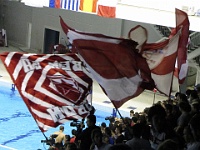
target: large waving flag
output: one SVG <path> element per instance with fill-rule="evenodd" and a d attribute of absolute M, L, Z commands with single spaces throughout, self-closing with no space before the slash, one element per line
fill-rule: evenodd
<path fill-rule="evenodd" d="M 137 28 L 134 30 L 130 30 L 129 34 L 129 38 L 138 42 L 139 43 L 138 47 L 141 52 L 145 58 L 146 58 L 150 68 L 151 69 L 152 77 L 155 81 L 156 87 L 160 92 L 165 94 L 165 95 L 169 96 L 171 92 L 172 82 L 174 72 L 175 68 L 175 64 L 178 54 L 178 60 L 182 60 L 181 63 L 184 67 L 186 62 L 187 56 L 186 46 L 188 42 L 188 38 L 189 26 L 188 18 L 186 13 L 177 9 L 176 10 L 176 29 L 172 31 L 171 35 L 166 39 L 160 42 L 156 43 L 152 43 L 150 44 L 146 43 L 147 39 L 146 36 L 147 36 L 146 32 L 147 32 L 145 28 Z M 182 73 L 182 77 L 183 75 L 183 68 L 181 72 L 179 69 L 179 73 Z M 186 76 L 185 72 L 183 76 Z"/>
<path fill-rule="evenodd" d="M 152 90 L 155 87 L 154 82 L 151 77 L 151 73 L 147 63 L 145 59 L 139 54 L 135 48 L 137 45 L 137 43 L 131 40 L 111 37 L 100 34 L 85 33 L 74 30 L 76 29 L 70 28 L 60 17 L 60 22 L 62 27 L 68 38 L 69 42 L 73 44 L 73 48 L 80 56 L 81 60 L 85 62 L 86 65 L 93 77 L 99 84 L 102 88 L 105 93 L 115 106 L 117 109 L 130 99 L 139 95 L 146 89 Z"/>
<path fill-rule="evenodd" d="M 47 55 L 27 54 L 13 52 L 7 53 L 9 52 L 0 54 L 0 57 L 6 68 L 13 80 L 19 92 L 23 99 L 41 131 L 46 131 L 52 127 L 56 127 L 61 124 L 69 120 L 74 119 L 80 119 L 84 118 L 89 114 L 92 107 L 88 104 L 87 100 L 85 100 L 90 92 L 92 84 L 92 79 L 88 76 L 88 72 L 83 66 L 83 64 L 78 57 L 74 54 Z"/>

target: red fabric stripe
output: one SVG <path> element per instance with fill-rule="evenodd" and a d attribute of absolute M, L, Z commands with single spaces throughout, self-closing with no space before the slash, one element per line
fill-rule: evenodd
<path fill-rule="evenodd" d="M 129 49 L 129 51 L 122 45 L 115 44 L 98 41 L 81 40 L 77 40 L 73 43 L 78 47 L 80 55 L 86 60 L 88 60 L 89 65 L 93 67 L 92 68 L 96 69 L 101 76 L 108 79 L 113 79 L 120 78 L 124 76 L 131 77 L 136 75 L 137 73 L 138 68 L 137 67 L 131 64 L 136 64 L 136 60 L 134 59 L 130 59 L 130 58 L 135 56 L 132 56 L 137 54 L 133 53 L 131 49 Z M 128 51 L 124 54 L 123 51 Z M 115 53 L 112 52 L 113 49 Z M 119 64 L 117 65 L 115 67 L 115 64 Z"/>
<path fill-rule="evenodd" d="M 185 64 L 187 59 L 187 47 L 189 35 L 189 25 L 190 25 L 188 17 L 186 13 L 177 9 L 176 10 L 176 16 L 177 14 L 176 21 L 177 26 L 176 30 L 180 29 L 182 26 L 182 30 L 181 34 L 182 34 L 179 41 L 178 52 L 178 74 L 179 74 L 182 64 Z M 184 82 L 185 78 L 183 79 L 179 79 L 179 84 L 182 84 Z"/>
<path fill-rule="evenodd" d="M 175 53 L 171 55 L 164 58 L 160 64 L 155 68 L 152 70 L 150 71 L 153 73 L 159 75 L 164 75 L 174 71 L 176 58 L 177 54 Z"/>

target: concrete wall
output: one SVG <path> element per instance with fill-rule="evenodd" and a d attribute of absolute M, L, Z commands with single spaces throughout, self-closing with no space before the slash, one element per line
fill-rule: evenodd
<path fill-rule="evenodd" d="M 5 27 L 5 28 L 7 31 L 7 35 L 8 41 L 12 41 L 21 45 L 26 45 L 27 36 L 27 32 L 28 22 L 31 22 L 32 20 L 32 10 L 34 10 L 30 7 L 26 7 L 19 2 L 14 1 L 14 2 L 4 0 L 4 6 L 3 4 L 5 17 L 4 21 Z"/>
<path fill-rule="evenodd" d="M 4 16 L 3 9 L 3 0 L 0 0 L 0 29 L 4 28 L 3 27 L 3 20 Z"/>
<path fill-rule="evenodd" d="M 5 4 L 3 4 L 5 16 L 4 24 L 7 31 L 7 36 L 10 43 L 16 43 L 21 46 L 28 47 L 28 35 L 31 35 L 30 48 L 30 49 L 41 50 L 43 51 L 44 35 L 45 28 L 47 28 L 61 32 L 60 33 L 60 41 L 63 37 L 65 41 L 67 40 L 61 28 L 59 20 L 60 15 L 68 25 L 79 30 L 87 32 L 99 33 L 111 36 L 118 37 L 127 37 L 129 30 L 139 24 L 143 26 L 148 29 L 149 35 L 149 42 L 154 42 L 161 38 L 161 35 L 156 32 L 153 25 L 141 23 L 120 19 L 103 18 L 96 15 L 92 14 L 77 12 L 70 11 L 62 9 L 55 9 L 46 7 L 42 8 L 38 8 L 27 6 L 22 3 L 13 1 L 1 0 Z M 28 31 L 28 24 L 32 26 L 31 30 L 31 34 Z"/>

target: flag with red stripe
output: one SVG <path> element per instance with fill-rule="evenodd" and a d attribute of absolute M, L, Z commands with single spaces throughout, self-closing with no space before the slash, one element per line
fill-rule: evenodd
<path fill-rule="evenodd" d="M 177 59 L 177 54 L 178 56 L 178 60 L 182 60 L 182 71 L 179 70 L 179 78 L 180 80 L 180 75 L 184 76 L 188 75 L 187 74 L 183 66 L 187 66 L 186 63 L 186 52 L 186 46 L 188 42 L 188 38 L 187 34 L 189 31 L 188 24 L 189 26 L 188 18 L 186 14 L 182 11 L 176 9 L 176 21 L 177 19 L 176 29 L 172 31 L 170 36 L 156 43 L 146 43 L 147 39 L 147 33 L 146 29 L 139 26 L 130 30 L 129 34 L 129 38 L 138 42 L 139 43 L 137 47 L 141 52 L 143 56 L 147 61 L 150 68 L 151 69 L 152 77 L 155 81 L 156 87 L 161 93 L 163 93 L 168 96 L 170 95 L 171 91 L 173 75 L 175 70 L 175 63 Z"/>
<path fill-rule="evenodd" d="M 81 119 L 87 116 L 92 108 L 87 102 L 86 98 L 89 93 L 91 89 L 92 83 L 92 79 L 88 76 L 89 74 L 78 57 L 74 54 L 46 55 L 28 54 L 13 52 L 0 53 L 0 57 L 10 75 L 20 94 L 23 99 L 41 131 L 46 131 L 50 128 L 55 127 L 69 120 L 74 119 Z"/>
<path fill-rule="evenodd" d="M 146 49 L 147 50 L 143 51 L 143 57 L 145 57 L 146 58 L 148 63 L 151 70 L 152 78 L 154 79 L 156 86 L 156 87 L 160 92 L 165 94 L 165 95 L 169 96 L 171 92 L 172 82 L 173 75 L 175 67 L 175 65 L 177 54 L 179 39 L 180 35 L 180 31 L 170 39 L 165 40 L 164 42 L 156 43 L 149 45 L 145 47 Z"/>
<path fill-rule="evenodd" d="M 182 29 L 178 47 L 178 55 L 177 59 L 178 77 L 179 84 L 182 84 L 184 81 L 187 75 L 188 66 L 187 57 L 187 50 L 189 35 L 189 25 L 190 25 L 187 13 L 184 12 L 177 9 L 176 10 L 176 23 L 177 25 L 176 30 Z"/>
<path fill-rule="evenodd" d="M 154 86 L 154 82 L 151 77 L 151 73 L 147 63 L 145 59 L 140 55 L 136 49 L 137 43 L 134 41 L 127 39 L 118 38 L 110 37 L 105 35 L 99 34 L 86 33 L 77 31 L 75 29 L 71 28 L 60 18 L 61 25 L 68 38 L 69 42 L 73 44 L 73 51 L 78 53 L 82 61 L 84 61 L 92 76 L 99 84 L 102 88 L 105 93 L 115 106 L 118 108 L 130 99 L 137 96 L 142 93 L 144 89 L 148 89 L 153 90 Z"/>

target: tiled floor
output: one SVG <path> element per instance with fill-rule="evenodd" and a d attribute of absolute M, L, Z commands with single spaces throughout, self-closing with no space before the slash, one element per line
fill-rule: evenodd
<path fill-rule="evenodd" d="M 154 96 L 154 93 L 150 91 L 145 91 L 139 96 L 135 98 L 130 100 L 123 105 L 119 110 L 129 111 L 134 108 L 135 112 L 140 112 L 144 110 L 144 108 L 152 106 L 153 102 L 155 102 L 165 100 L 168 98 L 164 96 L 158 93 L 157 92 Z M 99 104 L 103 106 L 112 107 L 113 107 L 112 103 L 110 103 L 110 101 L 107 97 L 103 92 L 98 84 L 94 81 L 93 88 L 94 89 L 93 96 L 93 103 Z M 12 83 L 12 81 L 3 64 L 0 61 L 0 81 L 6 81 Z M 0 53 L 7 51 L 21 51 L 20 49 L 12 46 L 8 46 L 10 47 L 0 47 Z"/>

